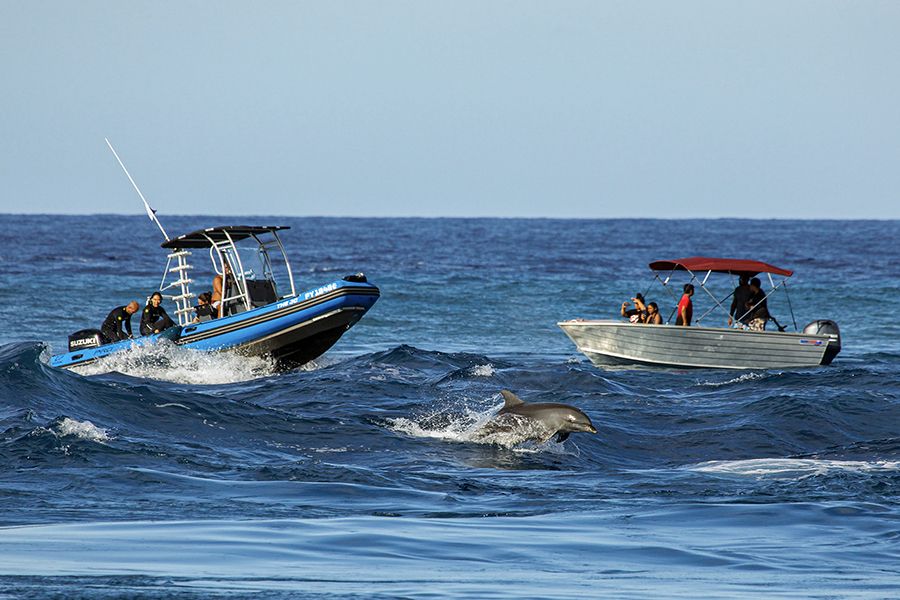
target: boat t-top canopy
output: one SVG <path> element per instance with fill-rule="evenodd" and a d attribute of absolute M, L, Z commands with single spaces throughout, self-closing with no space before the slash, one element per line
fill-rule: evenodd
<path fill-rule="evenodd" d="M 700 272 L 704 271 L 737 275 L 745 275 L 752 277 L 760 273 L 769 273 L 789 277 L 794 273 L 790 270 L 784 269 L 760 261 L 743 259 L 704 257 L 679 258 L 681 259 L 655 261 L 649 264 L 650 269 L 656 271 L 681 271 Z"/>
<path fill-rule="evenodd" d="M 289 226 L 227 226 L 208 228 L 195 231 L 164 242 L 160 247 L 170 249 L 197 248 L 208 248 L 220 242 L 239 241 L 249 237 L 289 229 Z"/>
<path fill-rule="evenodd" d="M 287 226 L 224 226 L 198 230 L 166 241 L 160 246 L 170 251 L 159 290 L 167 298 L 175 302 L 177 307 L 176 313 L 182 326 L 189 324 L 194 314 L 192 299 L 196 297 L 191 291 L 189 285 L 196 282 L 188 274 L 194 267 L 188 259 L 195 250 L 208 250 L 213 269 L 218 277 L 218 285 L 214 278 L 213 287 L 221 284 L 221 297 L 217 298 L 221 316 L 229 315 L 270 304 L 282 298 L 296 296 L 296 288 L 287 255 L 277 232 L 291 228 Z M 271 251 L 280 259 L 281 271 L 286 275 L 290 290 L 279 292 L 274 269 L 270 256 Z M 173 288 L 180 288 L 180 294 L 166 295 Z"/>

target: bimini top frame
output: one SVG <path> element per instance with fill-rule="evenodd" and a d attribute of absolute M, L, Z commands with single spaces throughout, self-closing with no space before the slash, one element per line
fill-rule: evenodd
<path fill-rule="evenodd" d="M 208 248 L 214 271 L 223 279 L 221 304 L 233 312 L 253 309 L 259 300 L 256 285 L 248 282 L 265 281 L 272 291 L 263 294 L 266 303 L 277 299 L 274 275 L 269 256 L 269 250 L 277 250 L 284 261 L 290 284 L 290 293 L 281 297 L 292 297 L 297 294 L 289 260 L 277 232 L 290 228 L 285 226 L 228 226 L 209 228 L 195 231 L 164 242 L 161 247 L 171 250 L 160 286 L 160 292 L 177 304 L 176 314 L 180 325 L 185 326 L 192 321 L 194 295 L 190 290 L 190 284 L 195 281 L 186 275 L 193 267 L 186 259 L 192 255 L 191 249 Z M 249 265 L 245 266 L 237 243 L 252 239 L 256 243 L 258 256 L 261 263 L 262 273 L 255 273 Z M 166 295 L 172 288 L 178 288 L 180 293 Z M 263 239 L 270 234 L 272 239 Z"/>
<path fill-rule="evenodd" d="M 716 308 L 720 308 L 731 318 L 730 310 L 722 304 L 733 295 L 733 291 L 720 301 L 705 285 L 712 273 L 720 273 L 753 277 L 761 273 L 767 274 L 771 289 L 764 295 L 764 301 L 780 287 L 784 288 L 795 330 L 798 330 L 787 288 L 787 279 L 793 275 L 793 271 L 755 260 L 707 257 L 690 257 L 678 259 L 655 261 L 649 264 L 650 269 L 656 272 L 655 277 L 669 293 L 677 304 L 678 298 L 671 290 L 668 284 L 675 271 L 685 271 L 691 275 L 690 283 L 696 282 L 714 301 L 715 305 L 695 320 L 698 324 Z M 750 308 L 734 322 L 734 326 L 740 326 L 741 320 L 754 309 Z M 776 284 L 772 276 L 773 274 L 783 276 L 783 279 Z M 669 271 L 663 280 L 658 273 Z M 701 278 L 698 274 L 702 275 L 703 271 L 707 272 Z"/>

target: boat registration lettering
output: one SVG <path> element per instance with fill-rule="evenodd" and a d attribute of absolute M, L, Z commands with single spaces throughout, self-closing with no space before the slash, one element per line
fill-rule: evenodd
<path fill-rule="evenodd" d="M 824 344 L 825 343 L 821 340 L 801 339 L 799 341 L 800 344 L 809 345 L 820 346 Z"/>
<path fill-rule="evenodd" d="M 325 286 L 304 293 L 304 300 L 314 298 L 326 294 L 338 288 L 337 283 L 332 283 Z"/>
<path fill-rule="evenodd" d="M 279 309 L 285 308 L 293 305 L 303 300 L 307 300 L 318 297 L 338 289 L 338 284 L 335 282 L 310 291 L 305 292 L 302 296 L 298 296 L 286 301 L 280 302 L 275 306 Z"/>

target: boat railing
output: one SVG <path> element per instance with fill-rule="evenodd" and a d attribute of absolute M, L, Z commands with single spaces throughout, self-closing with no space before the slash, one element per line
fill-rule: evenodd
<path fill-rule="evenodd" d="M 683 269 L 691 275 L 689 283 L 697 283 L 702 290 L 715 302 L 715 306 L 711 307 L 695 320 L 698 325 L 717 308 L 721 308 L 731 318 L 730 309 L 725 307 L 723 303 L 733 295 L 733 291 L 726 296 L 720 301 L 708 288 L 706 284 L 713 271 L 709 269 L 702 279 L 695 273 L 689 269 Z M 760 303 L 767 300 L 776 290 L 783 287 L 788 303 L 794 329 L 798 329 L 790 297 L 787 291 L 787 277 L 776 284 L 771 273 L 767 273 L 771 289 L 766 293 L 761 301 L 749 308 L 739 317 L 734 320 L 735 326 L 739 326 L 743 319 L 753 312 Z M 659 273 L 655 274 L 655 279 L 667 290 L 674 301 L 678 303 L 678 297 L 671 290 L 668 284 L 675 271 L 673 268 L 664 279 L 660 278 Z M 677 306 L 671 311 L 666 323 L 670 323 L 677 310 Z"/>

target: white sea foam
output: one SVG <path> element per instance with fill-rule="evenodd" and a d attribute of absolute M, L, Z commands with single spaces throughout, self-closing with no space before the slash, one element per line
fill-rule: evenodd
<path fill-rule="evenodd" d="M 731 379 L 724 381 L 702 381 L 698 382 L 698 385 L 703 386 L 709 386 L 716 387 L 749 381 L 764 379 L 766 374 L 754 372 L 748 372 L 750 373 L 745 373 Z"/>
<path fill-rule="evenodd" d="M 110 438 L 109 434 L 106 429 L 99 427 L 88 421 L 79 421 L 66 417 L 55 424 L 52 429 L 58 436 L 74 436 L 83 439 L 98 442 L 107 442 Z"/>
<path fill-rule="evenodd" d="M 482 377 L 490 377 L 495 374 L 495 370 L 492 364 L 490 363 L 483 365 L 477 365 L 469 369 L 469 374 L 473 376 Z"/>
<path fill-rule="evenodd" d="M 767 458 L 730 461 L 711 461 L 685 467 L 688 470 L 727 476 L 787 479 L 799 479 L 839 472 L 854 472 L 858 473 L 895 471 L 900 469 L 900 461 L 850 461 L 809 459 Z"/>
<path fill-rule="evenodd" d="M 557 449 L 563 446 L 552 441 L 542 444 L 527 441 L 535 437 L 544 437 L 548 433 L 532 420 L 523 418 L 505 418 L 501 427 L 494 428 L 492 421 L 501 406 L 496 406 L 486 409 L 482 407 L 476 409 L 465 404 L 414 418 L 401 418 L 387 419 L 391 430 L 414 437 L 429 438 L 453 442 L 495 445 L 513 449 L 517 452 L 531 452 Z"/>
<path fill-rule="evenodd" d="M 270 375 L 275 372 L 275 366 L 272 361 L 259 357 L 250 357 L 231 352 L 202 352 L 179 347 L 167 341 L 140 347 L 134 347 L 100 359 L 94 363 L 76 368 L 77 372 L 84 375 L 94 375 L 112 372 L 118 372 L 137 377 L 181 383 L 207 385 L 225 384 L 246 381 Z"/>

